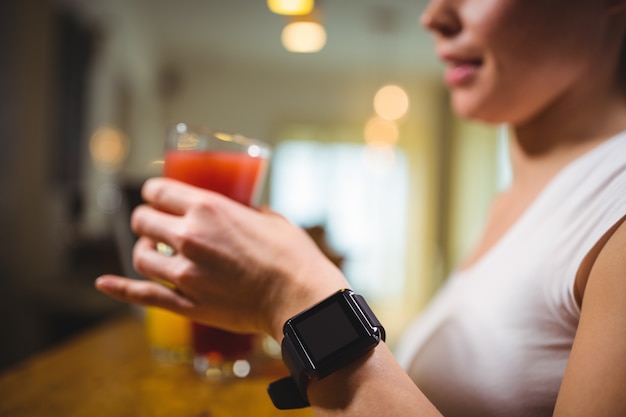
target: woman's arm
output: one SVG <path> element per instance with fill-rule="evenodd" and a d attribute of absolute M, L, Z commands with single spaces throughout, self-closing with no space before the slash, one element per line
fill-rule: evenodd
<path fill-rule="evenodd" d="M 317 417 L 370 417 L 386 416 L 409 417 L 441 417 L 441 415 L 422 393 L 399 365 L 386 345 L 381 342 L 372 353 L 343 369 L 321 380 L 312 382 L 308 390 L 308 396 Z"/>
<path fill-rule="evenodd" d="M 136 209 L 132 217 L 132 228 L 139 237 L 133 256 L 135 267 L 141 275 L 170 283 L 166 286 L 147 280 L 134 280 L 109 275 L 98 278 L 96 286 L 102 291 L 123 301 L 166 308 L 201 322 L 235 331 L 267 332 L 277 340 L 282 340 L 282 326 L 287 319 L 348 285 L 342 274 L 319 250 L 305 233 L 276 214 L 253 210 L 214 193 L 171 180 L 161 178 L 148 181 L 141 191 L 147 204 Z M 308 390 L 310 402 L 318 416 L 440 416 L 398 364 L 385 344 L 381 343 L 367 356 L 319 381 L 312 382 Z M 173 256 L 166 256 L 155 249 L 158 242 L 165 242 L 175 250 Z"/>
<path fill-rule="evenodd" d="M 575 340 L 556 405 L 555 416 L 583 416 L 587 417 L 602 416 L 626 416 L 626 322 L 626 222 L 623 222 L 610 237 L 599 253 L 591 269 L 582 300 L 582 312 Z"/>
<path fill-rule="evenodd" d="M 135 268 L 143 275 L 167 282 L 168 286 L 146 280 L 134 280 L 109 275 L 98 278 L 96 286 L 102 291 L 123 301 L 166 308 L 204 323 L 236 331 L 257 331 L 269 333 L 277 340 L 281 340 L 283 323 L 289 318 L 348 285 L 340 271 L 320 253 L 316 246 L 304 232 L 276 214 L 254 210 L 231 201 L 217 194 L 163 178 L 148 181 L 141 191 L 147 204 L 136 209 L 132 217 L 132 228 L 139 237 L 133 256 Z M 398 364 L 385 344 L 381 343 L 367 356 L 322 380 L 311 383 L 309 390 L 310 401 L 319 416 L 435 416 L 439 415 Z M 165 242 L 175 250 L 173 256 L 166 256 L 155 249 L 158 242 Z"/>

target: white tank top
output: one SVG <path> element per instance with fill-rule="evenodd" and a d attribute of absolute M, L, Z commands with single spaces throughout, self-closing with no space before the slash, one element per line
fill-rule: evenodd
<path fill-rule="evenodd" d="M 598 146 L 569 164 L 550 182 L 517 222 L 478 262 L 468 269 L 454 273 L 426 310 L 407 331 L 396 352 L 396 356 L 418 386 L 446 417 L 533 416 L 551 416 L 576 331 L 580 313 L 574 294 L 575 276 L 584 257 L 601 237 L 626 214 L 626 131 Z"/>

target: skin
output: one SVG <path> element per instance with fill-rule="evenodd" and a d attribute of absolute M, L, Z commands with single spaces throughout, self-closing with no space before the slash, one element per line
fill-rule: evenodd
<path fill-rule="evenodd" d="M 621 40 L 626 38 L 626 0 L 432 0 L 422 17 L 422 24 L 434 34 L 437 51 L 450 66 L 445 75 L 450 85 L 453 109 L 463 117 L 495 123 L 508 123 L 513 131 L 511 155 L 515 175 L 512 187 L 495 200 L 483 236 L 464 265 L 472 265 L 509 229 L 553 176 L 569 162 L 613 135 L 626 129 L 626 101 L 617 71 Z M 273 212 L 251 210 L 214 193 L 162 178 L 148 180 L 141 191 L 147 204 L 138 208 L 132 216 L 132 228 L 140 237 L 134 252 L 135 267 L 141 274 L 170 282 L 176 291 L 150 281 L 137 281 L 109 275 L 98 278 L 95 285 L 103 292 L 127 302 L 164 307 L 210 325 L 220 326 L 231 330 L 265 332 L 280 340 L 283 321 L 348 284 L 339 270 L 323 257 L 304 233 Z M 626 223 L 623 219 L 610 230 L 583 261 L 574 288 L 583 312 L 556 405 L 554 416 L 626 416 L 626 398 L 622 392 L 626 382 Z M 309 398 L 317 416 L 440 416 L 438 411 L 409 379 L 383 342 L 369 355 L 309 387 Z M 177 253 L 168 258 L 154 250 L 158 241 L 169 243 Z"/>

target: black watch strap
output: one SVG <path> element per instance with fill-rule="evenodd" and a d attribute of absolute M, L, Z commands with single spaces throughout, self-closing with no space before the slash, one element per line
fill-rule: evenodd
<path fill-rule="evenodd" d="M 308 399 L 301 392 L 293 377 L 289 376 L 275 381 L 269 384 L 267 390 L 271 400 L 276 408 L 282 410 L 304 408 L 310 406 Z"/>

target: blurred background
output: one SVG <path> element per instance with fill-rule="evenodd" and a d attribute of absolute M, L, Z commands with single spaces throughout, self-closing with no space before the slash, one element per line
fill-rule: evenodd
<path fill-rule="evenodd" d="M 413 317 L 418 314 L 470 246 L 482 225 L 491 197 L 510 180 L 503 129 L 460 121 L 449 111 L 447 94 L 429 36 L 418 24 L 426 0 L 317 0 L 312 13 L 294 18 L 272 12 L 266 0 L 8 0 L 0 3 L 0 229 L 2 241 L 0 255 L 0 370 L 129 309 L 95 292 L 92 281 L 102 273 L 130 273 L 129 212 L 139 202 L 138 191 L 144 179 L 158 174 L 167 126 L 180 122 L 205 125 L 262 139 L 274 147 L 272 163 L 263 202 L 305 228 L 343 269 L 353 286 L 367 297 L 387 327 L 392 343 Z M 299 39 L 293 23 L 317 23 Z"/>

